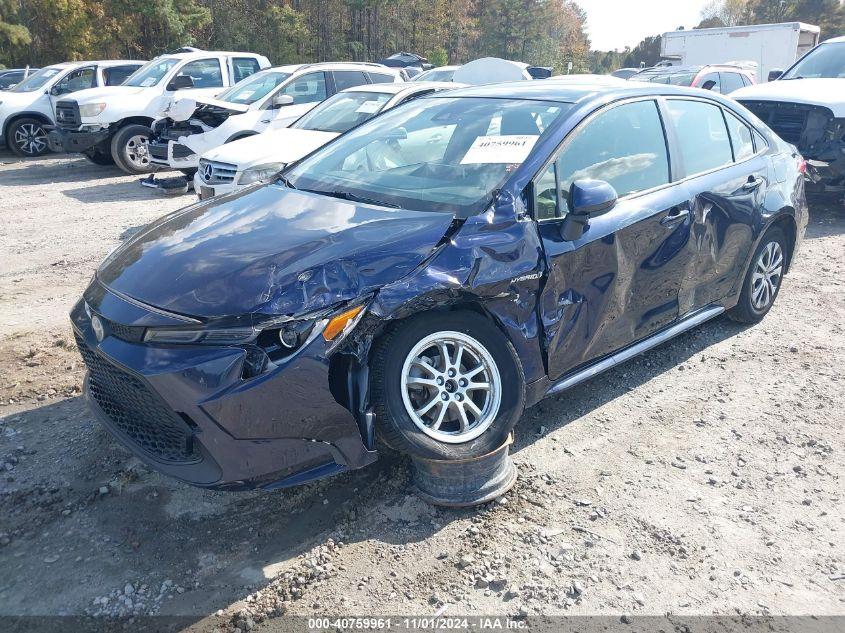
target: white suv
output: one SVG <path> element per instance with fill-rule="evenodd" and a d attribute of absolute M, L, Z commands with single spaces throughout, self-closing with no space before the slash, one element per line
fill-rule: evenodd
<path fill-rule="evenodd" d="M 414 99 L 436 92 L 457 88 L 465 85 L 451 82 L 413 82 L 404 83 L 361 85 L 344 90 L 318 105 L 288 128 L 270 131 L 223 145 L 204 154 L 200 160 L 199 169 L 194 177 L 194 188 L 201 199 L 237 190 L 254 183 L 271 178 L 287 165 L 300 159 L 342 134 L 385 111 Z M 424 143 L 416 150 L 422 155 L 431 146 Z M 414 138 L 406 138 L 404 142 L 414 142 Z"/>
<path fill-rule="evenodd" d="M 184 99 L 174 102 L 167 113 L 167 117 L 155 122 L 149 147 L 152 163 L 190 173 L 197 168 L 201 154 L 223 144 L 262 132 L 287 127 L 319 103 L 345 88 L 374 83 L 402 81 L 399 72 L 378 64 L 337 62 L 280 66 L 259 72 L 213 98 Z"/>
<path fill-rule="evenodd" d="M 148 173 L 156 168 L 149 161 L 147 146 L 151 123 L 162 114 L 173 100 L 183 97 L 213 95 L 271 64 L 265 56 L 249 53 L 193 50 L 189 52 L 162 55 L 144 65 L 122 85 L 81 91 L 71 99 L 59 100 L 55 105 L 57 128 L 49 135 L 50 146 L 57 151 L 80 152 L 97 164 L 116 164 L 124 171 L 131 174 Z"/>
<path fill-rule="evenodd" d="M 121 84 L 125 79 L 143 65 L 145 61 L 109 60 L 105 61 L 86 61 L 57 64 L 45 67 L 34 73 L 7 91 L 0 92 L 0 146 L 5 145 L 18 156 L 38 156 L 48 152 L 47 132 L 54 123 L 53 104 L 64 95 L 96 86 L 113 86 Z"/>

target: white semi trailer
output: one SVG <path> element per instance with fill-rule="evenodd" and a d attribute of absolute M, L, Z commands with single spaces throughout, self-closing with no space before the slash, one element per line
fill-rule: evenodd
<path fill-rule="evenodd" d="M 671 31 L 663 34 L 661 44 L 661 57 L 670 64 L 683 66 L 748 62 L 756 63 L 757 82 L 768 81 L 770 71 L 788 69 L 798 58 L 817 45 L 820 31 L 818 26 L 797 22 Z"/>

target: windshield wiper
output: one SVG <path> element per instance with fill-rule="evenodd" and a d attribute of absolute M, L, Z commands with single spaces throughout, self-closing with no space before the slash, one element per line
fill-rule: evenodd
<path fill-rule="evenodd" d="M 372 198 L 367 197 L 344 191 L 313 191 L 316 193 L 333 197 L 366 204 L 370 204 L 392 208 L 400 208 L 399 205 Z"/>
<path fill-rule="evenodd" d="M 297 189 L 287 178 L 283 176 L 280 176 L 276 179 L 288 188 L 295 189 Z"/>

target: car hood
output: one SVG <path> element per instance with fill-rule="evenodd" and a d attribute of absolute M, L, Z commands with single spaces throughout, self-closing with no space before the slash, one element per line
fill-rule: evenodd
<path fill-rule="evenodd" d="M 822 106 L 827 107 L 833 111 L 835 117 L 840 118 L 845 117 L 845 78 L 808 78 L 793 80 L 778 80 L 746 87 L 733 92 L 730 96 L 739 101 L 768 101 L 797 103 Z"/>
<path fill-rule="evenodd" d="M 43 89 L 30 92 L 22 92 L 0 91 L 0 112 L 13 110 L 24 107 L 37 101 L 39 97 L 43 95 Z"/>
<path fill-rule="evenodd" d="M 449 214 L 403 210 L 361 204 L 285 188 L 278 184 L 249 188 L 239 195 L 224 196 L 177 211 L 146 227 L 107 258 L 96 273 L 99 281 L 110 289 L 151 306 L 179 314 L 209 319 L 250 314 L 297 315 L 327 307 L 365 294 L 385 284 L 396 281 L 417 267 L 443 238 L 454 218 Z"/>
<path fill-rule="evenodd" d="M 287 128 L 279 130 L 269 131 L 219 146 L 202 155 L 204 159 L 237 165 L 239 171 L 258 165 L 270 163 L 282 163 L 287 164 L 296 161 L 337 137 L 338 133 Z"/>
<path fill-rule="evenodd" d="M 123 98 L 142 93 L 148 89 L 143 87 L 125 86 L 105 86 L 101 87 L 85 89 L 57 97 L 58 100 L 75 100 L 78 104 L 97 103 L 107 100 L 111 100 Z"/>

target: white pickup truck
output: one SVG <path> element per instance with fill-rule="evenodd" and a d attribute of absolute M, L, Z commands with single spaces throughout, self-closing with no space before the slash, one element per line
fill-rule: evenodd
<path fill-rule="evenodd" d="M 266 57 L 252 53 L 191 50 L 157 57 L 146 64 L 119 86 L 81 90 L 71 98 L 55 102 L 55 118 L 57 126 L 48 136 L 51 150 L 82 153 L 97 164 L 115 164 L 128 174 L 148 173 L 156 168 L 150 161 L 147 145 L 152 122 L 164 112 L 173 100 L 185 97 L 212 96 L 271 64 Z"/>
<path fill-rule="evenodd" d="M 807 177 L 822 189 L 835 192 L 845 191 L 845 37 L 838 37 L 826 41 L 811 50 L 784 72 L 774 71 L 779 76 L 768 82 L 740 89 L 730 95 L 756 115 L 784 140 L 796 146 L 807 162 Z"/>
<path fill-rule="evenodd" d="M 173 102 L 165 117 L 154 122 L 149 147 L 151 161 L 155 164 L 189 173 L 197 168 L 200 155 L 223 144 L 263 132 L 287 127 L 318 104 L 345 88 L 376 83 L 402 81 L 397 70 L 373 63 L 339 62 L 325 62 L 280 66 L 261 71 L 214 97 L 186 98 Z"/>
<path fill-rule="evenodd" d="M 61 63 L 45 67 L 32 74 L 9 90 L 0 92 L 0 147 L 5 146 L 19 156 L 38 156 L 48 152 L 47 131 L 54 123 L 53 107 L 56 101 L 65 95 L 97 86 L 117 86 L 140 67 L 145 61 L 117 60 L 102 60 Z"/>

